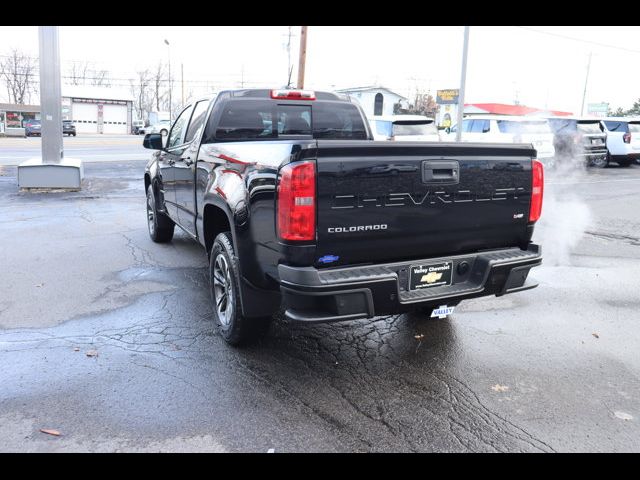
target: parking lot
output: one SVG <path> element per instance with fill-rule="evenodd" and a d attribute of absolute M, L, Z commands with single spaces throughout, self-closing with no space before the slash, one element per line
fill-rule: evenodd
<path fill-rule="evenodd" d="M 531 271 L 540 284 L 536 289 L 499 298 L 485 298 L 463 302 L 450 319 L 438 320 L 415 314 L 309 326 L 276 319 L 266 338 L 250 348 L 233 349 L 214 330 L 208 287 L 206 254 L 201 247 L 177 230 L 172 244 L 154 244 L 148 237 L 145 214 L 142 137 L 65 138 L 66 155 L 85 158 L 85 180 L 81 192 L 19 193 L 15 165 L 23 156 L 38 155 L 39 139 L 0 139 L 0 355 L 0 451 L 355 451 L 450 451 L 459 452 L 636 451 L 640 448 L 640 325 L 638 321 L 640 278 L 640 212 L 637 207 L 640 165 L 548 173 L 546 181 L 543 214 L 533 238 L 543 247 L 544 265 Z M 61 436 L 42 434 L 39 429 L 56 429 Z"/>

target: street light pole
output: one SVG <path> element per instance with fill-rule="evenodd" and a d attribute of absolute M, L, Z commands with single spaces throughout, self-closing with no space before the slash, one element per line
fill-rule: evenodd
<path fill-rule="evenodd" d="M 456 131 L 456 142 L 461 142 L 461 137 L 463 116 L 466 79 L 469 33 L 469 26 L 465 26 L 464 35 L 463 55 L 461 73 L 461 81 L 458 102 L 457 122 Z"/>
<path fill-rule="evenodd" d="M 172 122 L 172 87 L 171 72 L 170 51 L 170 44 L 168 40 L 164 38 L 164 43 L 167 45 L 168 49 L 168 64 L 169 86 L 169 104 L 170 122 Z"/>

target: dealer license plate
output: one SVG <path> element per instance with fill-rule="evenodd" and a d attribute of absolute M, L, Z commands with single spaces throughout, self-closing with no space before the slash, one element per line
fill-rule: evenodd
<path fill-rule="evenodd" d="M 409 288 L 411 290 L 451 285 L 452 281 L 452 268 L 453 262 L 441 262 L 443 263 L 438 263 L 422 265 L 414 265 L 410 267 Z"/>

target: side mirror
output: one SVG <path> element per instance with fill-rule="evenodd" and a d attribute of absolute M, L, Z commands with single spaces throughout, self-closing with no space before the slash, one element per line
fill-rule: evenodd
<path fill-rule="evenodd" d="M 164 150 L 164 140 L 162 135 L 158 133 L 149 133 L 151 134 L 146 134 L 144 138 L 143 143 L 144 148 L 156 150 Z"/>
<path fill-rule="evenodd" d="M 449 127 L 448 126 L 445 130 L 447 134 L 450 134 L 451 132 L 451 128 Z"/>

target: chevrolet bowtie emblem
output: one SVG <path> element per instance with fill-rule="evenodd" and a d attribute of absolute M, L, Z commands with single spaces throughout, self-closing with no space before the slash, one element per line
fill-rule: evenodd
<path fill-rule="evenodd" d="M 435 272 L 431 272 L 427 274 L 422 276 L 421 281 L 421 282 L 425 282 L 430 284 L 435 282 L 441 279 L 443 274 L 441 273 Z"/>

